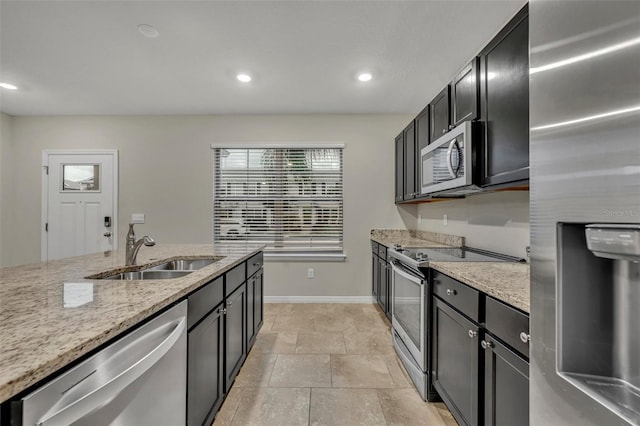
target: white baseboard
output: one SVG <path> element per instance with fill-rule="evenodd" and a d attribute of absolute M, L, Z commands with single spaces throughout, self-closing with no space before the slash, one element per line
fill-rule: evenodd
<path fill-rule="evenodd" d="M 376 303 L 374 298 L 371 296 L 264 296 L 264 303 L 352 303 L 371 304 Z"/>

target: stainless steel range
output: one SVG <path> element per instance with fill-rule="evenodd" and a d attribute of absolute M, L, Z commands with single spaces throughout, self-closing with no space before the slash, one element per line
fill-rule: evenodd
<path fill-rule="evenodd" d="M 421 396 L 426 401 L 438 400 L 438 396 L 431 384 L 430 368 L 432 303 L 429 267 L 429 262 L 488 262 L 517 261 L 521 259 L 466 247 L 414 247 L 404 248 L 397 245 L 388 251 L 392 268 L 392 336 L 394 347 Z"/>

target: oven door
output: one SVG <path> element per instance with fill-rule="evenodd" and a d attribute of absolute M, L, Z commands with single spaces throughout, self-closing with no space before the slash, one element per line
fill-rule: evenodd
<path fill-rule="evenodd" d="M 426 281 L 424 277 L 403 266 L 401 262 L 394 259 L 391 261 L 392 269 L 392 326 L 399 336 L 422 371 L 426 371 L 426 343 L 425 320 L 426 294 Z"/>

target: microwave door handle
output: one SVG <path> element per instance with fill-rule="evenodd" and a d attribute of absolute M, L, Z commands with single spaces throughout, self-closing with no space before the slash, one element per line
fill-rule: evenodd
<path fill-rule="evenodd" d="M 455 139 L 450 142 L 447 152 L 447 165 L 449 173 L 452 178 L 456 178 L 457 176 L 457 171 L 458 170 L 454 171 L 452 161 L 452 156 L 454 148 L 454 147 L 457 143 L 457 139 Z"/>

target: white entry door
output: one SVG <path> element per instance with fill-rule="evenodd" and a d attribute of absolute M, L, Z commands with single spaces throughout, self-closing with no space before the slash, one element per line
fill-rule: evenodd
<path fill-rule="evenodd" d="M 42 261 L 117 249 L 117 151 L 43 151 L 43 212 Z"/>

